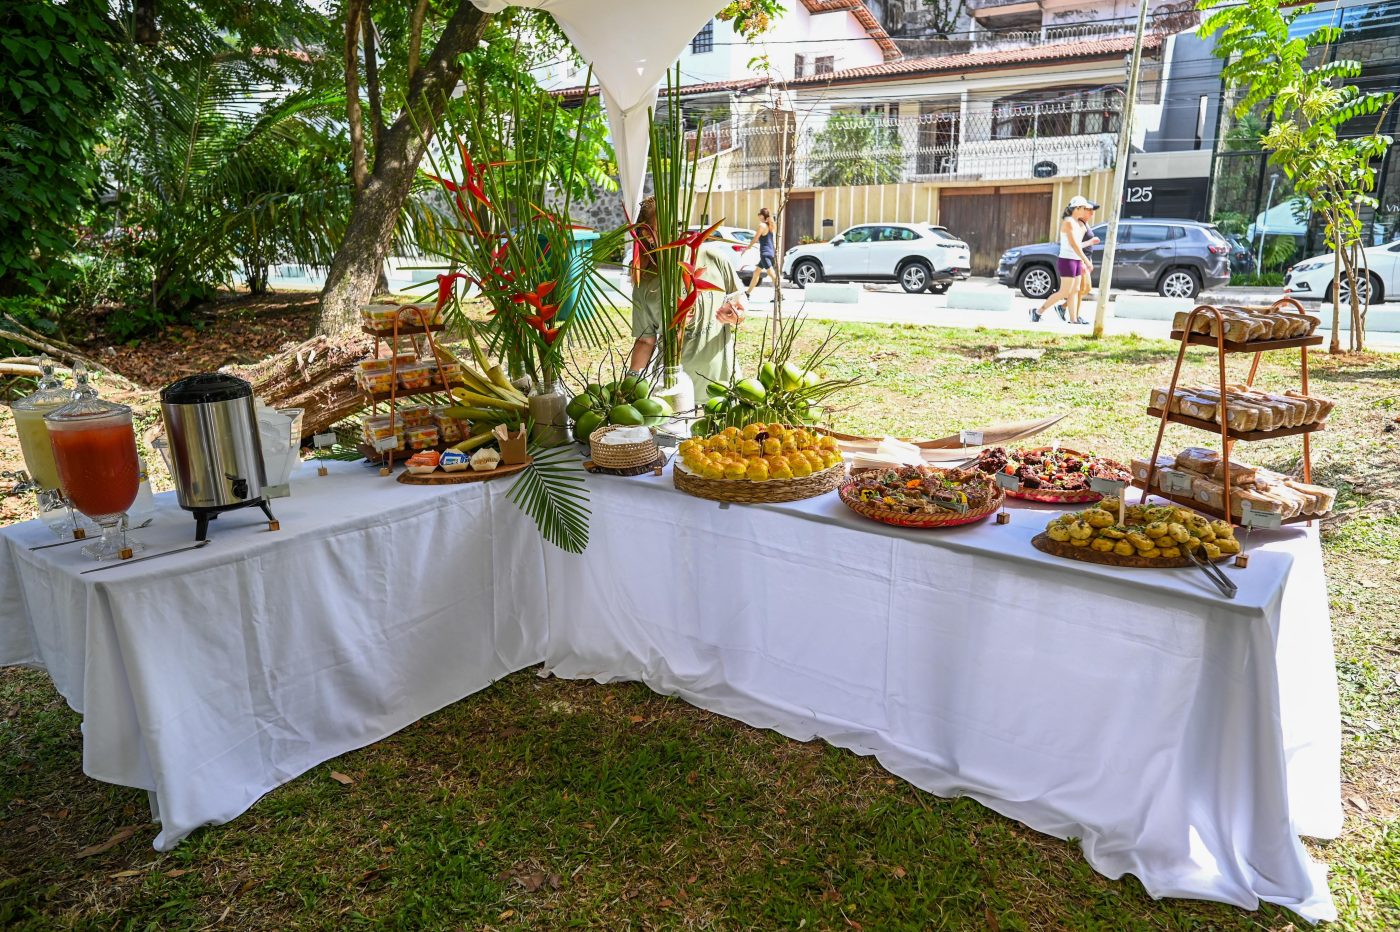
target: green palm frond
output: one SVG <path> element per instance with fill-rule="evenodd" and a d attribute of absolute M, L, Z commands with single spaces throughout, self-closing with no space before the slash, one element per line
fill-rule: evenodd
<path fill-rule="evenodd" d="M 533 461 L 518 477 L 511 488 L 510 497 L 535 523 L 543 538 L 566 552 L 580 554 L 587 546 L 589 535 L 589 498 L 581 462 L 572 447 L 545 448 L 531 443 L 529 453 Z"/>

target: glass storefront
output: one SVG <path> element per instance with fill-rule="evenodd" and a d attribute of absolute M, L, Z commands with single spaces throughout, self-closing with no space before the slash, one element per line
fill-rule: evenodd
<path fill-rule="evenodd" d="M 1269 126 L 1265 119 L 1253 114 L 1236 119 L 1233 112 L 1234 101 L 1227 93 L 1221 117 L 1211 188 L 1211 219 L 1250 254 L 1235 269 L 1236 276 L 1259 269 L 1274 274 L 1301 258 L 1327 252 L 1321 221 L 1312 218 L 1285 175 L 1269 163 L 1258 142 Z M 1326 25 L 1339 25 L 1344 32 L 1339 43 L 1319 52 L 1319 62 L 1346 58 L 1362 62 L 1362 76 L 1352 82 L 1364 90 L 1390 90 L 1400 86 L 1400 0 L 1315 11 L 1295 22 L 1295 33 L 1302 35 Z M 1400 146 L 1393 146 L 1384 159 L 1375 164 L 1378 210 L 1368 213 L 1365 235 L 1367 243 L 1384 243 L 1400 237 Z M 1377 132 L 1400 137 L 1400 106 L 1389 111 L 1378 131 L 1376 116 L 1359 119 L 1343 128 L 1343 134 L 1359 135 Z"/>

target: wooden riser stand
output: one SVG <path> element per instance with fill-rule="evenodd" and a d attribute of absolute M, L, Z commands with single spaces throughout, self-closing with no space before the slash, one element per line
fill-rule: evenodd
<path fill-rule="evenodd" d="M 442 371 L 443 354 L 438 351 L 434 335 L 445 329 L 441 323 L 428 323 L 434 312 L 424 308 L 408 305 L 397 316 L 393 327 L 379 330 L 363 325 L 362 332 L 375 338 L 374 357 L 379 358 L 381 342 L 387 343 L 390 349 L 392 384 L 389 392 L 373 393 L 362 390 L 370 410 L 377 412 L 381 405 L 386 406 L 391 419 L 397 419 L 398 400 L 413 397 L 439 397 L 450 405 L 452 399 L 450 378 Z M 399 388 L 398 357 L 403 337 L 411 339 L 417 336 L 425 336 L 431 358 L 439 364 L 440 391 L 406 390 Z M 369 461 L 380 460 L 382 467 L 381 474 L 388 475 L 393 464 L 406 460 L 417 451 L 408 449 L 402 450 L 376 451 L 368 443 L 362 443 L 359 448 Z M 404 311 L 415 312 L 421 323 L 416 325 L 402 325 L 401 320 Z M 414 356 L 422 358 L 416 341 L 410 343 Z M 440 443 L 436 449 L 446 449 L 446 445 Z"/>
<path fill-rule="evenodd" d="M 1238 520 L 1233 513 L 1230 463 L 1233 444 L 1237 441 L 1254 441 L 1301 434 L 1303 447 L 1303 482 L 1311 483 L 1310 433 L 1322 429 L 1321 425 L 1265 431 L 1231 432 L 1228 426 L 1229 417 L 1227 357 L 1233 354 L 1254 354 L 1245 385 L 1252 386 L 1257 375 L 1264 351 L 1299 349 L 1301 356 L 1301 390 L 1306 395 L 1309 391 L 1309 348 L 1324 342 L 1320 336 L 1241 343 L 1225 340 L 1225 322 L 1219 307 L 1202 305 L 1195 308 L 1188 317 L 1184 330 L 1173 331 L 1170 336 L 1181 343 L 1167 395 L 1168 402 L 1174 398 L 1180 380 L 1189 345 L 1213 346 L 1217 352 L 1220 404 L 1218 423 L 1204 421 L 1163 410 L 1148 409 L 1148 414 L 1159 419 L 1160 423 L 1145 479 L 1132 482 L 1143 491 L 1141 502 L 1154 495 L 1237 524 Z M 1219 434 L 1223 464 L 1224 508 L 1223 513 L 1189 497 L 1170 494 L 1153 489 L 1157 460 L 1168 423 L 1176 423 Z M 1216 325 L 1216 336 L 1195 332 L 1196 321 L 1203 316 L 1214 316 Z M 1295 299 L 1283 298 L 1262 311 L 1279 314 L 1282 308 L 1290 305 L 1299 314 L 1303 308 Z M 1312 520 L 1313 516 L 1300 515 L 1283 523 L 1298 523 Z"/>

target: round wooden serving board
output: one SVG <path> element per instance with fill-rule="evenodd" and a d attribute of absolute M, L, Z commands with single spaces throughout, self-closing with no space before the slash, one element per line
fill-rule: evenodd
<path fill-rule="evenodd" d="M 470 468 L 456 472 L 446 472 L 440 469 L 428 474 L 415 474 L 405 470 L 396 478 L 399 483 L 428 485 L 455 484 L 484 481 L 508 475 L 519 473 L 532 463 L 532 459 L 528 457 L 524 463 L 508 466 L 501 466 L 489 471 L 477 471 Z"/>
<path fill-rule="evenodd" d="M 1096 551 L 1089 547 L 1075 547 L 1069 543 L 1052 540 L 1045 532 L 1036 535 L 1032 540 L 1032 545 L 1039 550 L 1057 557 L 1102 565 L 1130 568 L 1186 568 L 1194 565 L 1188 557 L 1170 558 L 1145 558 L 1138 556 L 1124 556 L 1109 552 Z M 1219 556 L 1214 562 L 1220 562 L 1233 558 L 1233 554 Z"/>

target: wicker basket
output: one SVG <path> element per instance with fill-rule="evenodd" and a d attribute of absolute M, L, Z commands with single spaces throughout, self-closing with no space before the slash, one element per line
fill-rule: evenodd
<path fill-rule="evenodd" d="M 589 437 L 591 459 L 597 466 L 607 469 L 624 470 L 651 466 L 659 459 L 659 451 L 653 437 L 642 443 L 618 444 L 603 444 L 600 439 L 610 433 L 621 428 L 617 425 L 606 425 L 595 430 Z"/>
<path fill-rule="evenodd" d="M 745 504 L 790 502 L 819 496 L 835 489 L 844 481 L 846 474 L 845 463 L 839 464 L 802 478 L 756 481 L 744 480 L 708 479 L 687 471 L 678 460 L 671 469 L 675 487 L 697 497 L 715 501 Z"/>
<path fill-rule="evenodd" d="M 849 508 L 866 518 L 895 526 L 913 528 L 933 528 L 950 527 L 974 523 L 991 515 L 1001 508 L 1004 502 L 1004 496 L 998 487 L 996 497 L 984 506 L 961 514 L 952 511 L 913 515 L 892 509 L 885 505 L 861 501 L 852 491 L 853 483 L 845 483 L 839 489 L 840 498 Z"/>

